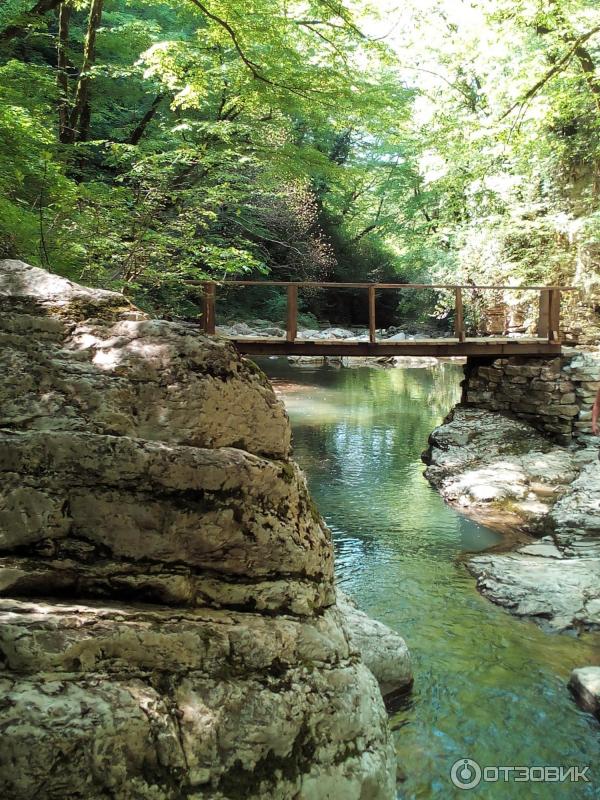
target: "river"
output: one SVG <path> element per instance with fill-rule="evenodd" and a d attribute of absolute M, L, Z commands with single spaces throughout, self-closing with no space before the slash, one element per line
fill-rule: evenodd
<path fill-rule="evenodd" d="M 334 535 L 338 581 L 366 612 L 403 634 L 413 655 L 415 682 L 411 696 L 392 717 L 401 780 L 397 786 L 400 800 L 478 796 L 488 798 L 600 798 L 600 724 L 574 705 L 566 686 L 571 668 L 600 662 L 597 636 L 574 637 L 546 633 L 531 622 L 518 620 L 479 595 L 460 559 L 465 552 L 483 550 L 499 541 L 499 535 L 464 517 L 446 505 L 424 479 L 420 455 L 429 434 L 458 399 L 461 367 L 448 363 L 425 368 L 379 369 L 290 366 L 285 359 L 260 360 L 260 365 L 274 381 L 291 417 L 295 457 L 307 474 L 312 494 Z M 453 762 L 468 757 L 483 766 L 558 765 L 590 766 L 591 783 L 486 783 L 469 792 L 454 788 L 448 776 Z"/>

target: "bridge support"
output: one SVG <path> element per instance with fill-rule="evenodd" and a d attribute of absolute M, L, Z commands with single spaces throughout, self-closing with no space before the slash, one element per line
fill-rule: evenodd
<path fill-rule="evenodd" d="M 209 282 L 204 284 L 203 303 L 203 320 L 202 318 L 204 332 L 209 335 L 214 335 L 216 324 L 216 311 L 215 307 L 216 289 L 215 283 Z"/>
<path fill-rule="evenodd" d="M 455 335 L 459 342 L 464 342 L 465 340 L 464 318 L 463 311 L 463 304 L 462 291 L 461 287 L 456 287 L 455 292 Z"/>
<path fill-rule="evenodd" d="M 462 383 L 462 403 L 468 406 L 498 412 L 521 419 L 562 444 L 568 444 L 580 428 L 580 413 L 585 408 L 588 412 L 594 398 L 585 397 L 584 405 L 580 388 L 574 380 L 570 366 L 573 356 L 559 356 L 529 358 L 514 356 L 507 358 L 493 358 L 469 357 L 464 367 L 465 378 Z M 589 428 L 589 423 L 583 422 L 583 428 Z"/>
<path fill-rule="evenodd" d="M 298 289 L 296 285 L 290 284 L 287 288 L 287 311 L 286 334 L 286 340 L 292 343 L 296 340 L 297 334 L 297 311 Z"/>
<path fill-rule="evenodd" d="M 368 298 L 369 320 L 369 340 L 371 344 L 376 344 L 376 302 L 375 287 L 372 285 L 368 287 Z"/>

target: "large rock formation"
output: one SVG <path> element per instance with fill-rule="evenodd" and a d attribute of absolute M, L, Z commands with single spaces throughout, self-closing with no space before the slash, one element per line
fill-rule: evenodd
<path fill-rule="evenodd" d="M 543 533 L 547 528 L 547 516 L 558 497 L 565 492 L 578 473 L 575 454 L 566 449 L 547 440 L 527 423 L 482 409 L 457 406 L 443 423 L 430 434 L 428 451 L 422 457 L 428 465 L 425 475 L 447 500 L 468 513 L 493 518 L 507 528 L 522 527 L 532 533 Z"/>
<path fill-rule="evenodd" d="M 502 554 L 483 554 L 470 560 L 469 569 L 478 579 L 478 587 L 493 600 L 520 616 L 528 616 L 555 630 L 600 628 L 600 471 L 595 457 L 592 462 L 584 466 L 578 476 L 550 508 L 546 519 L 547 535 L 510 553 Z"/>
<path fill-rule="evenodd" d="M 146 800 L 253 798 L 360 799 L 391 798 L 394 793 L 394 754 L 378 684 L 358 652 L 370 648 L 362 621 L 360 642 L 352 638 L 352 621 L 336 604 L 330 535 L 310 498 L 302 474 L 290 459 L 290 428 L 285 412 L 264 376 L 224 341 L 199 335 L 196 328 L 147 318 L 118 294 L 87 289 L 18 261 L 0 261 L 0 472 L 0 683 L 0 796 L 20 800 L 60 798 Z M 403 640 L 388 631 L 398 647 L 398 669 L 395 679 L 389 651 L 382 679 L 397 686 L 410 682 Z"/>

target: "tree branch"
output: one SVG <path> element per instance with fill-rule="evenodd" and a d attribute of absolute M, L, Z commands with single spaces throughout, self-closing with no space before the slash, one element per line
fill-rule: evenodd
<path fill-rule="evenodd" d="M 499 121 L 503 120 L 519 106 L 521 106 L 536 95 L 539 90 L 552 78 L 559 73 L 565 68 L 581 46 L 584 43 L 594 35 L 600 31 L 600 25 L 575 39 L 572 47 L 534 86 L 530 88 L 522 98 L 514 103 L 501 117 Z M 600 86 L 599 88 L 599 98 L 600 96 Z"/>
<path fill-rule="evenodd" d="M 208 9 L 202 0 L 190 0 L 206 17 L 214 22 L 227 32 L 238 55 L 241 60 L 251 73 L 253 78 L 273 88 L 289 92 L 305 99 L 311 99 L 314 94 L 325 93 L 314 86 L 309 91 L 301 87 L 296 87 L 281 83 L 270 78 L 264 74 L 260 65 L 253 61 L 245 52 L 241 45 L 239 37 L 235 30 L 229 22 Z M 322 100 L 322 103 L 330 107 L 334 107 L 334 103 L 328 103 Z"/>
<path fill-rule="evenodd" d="M 56 9 L 63 0 L 39 0 L 36 4 L 26 15 L 26 17 L 32 17 L 41 16 L 52 10 Z M 15 24 L 4 29 L 0 34 L 0 41 L 7 41 L 17 36 L 24 35 L 27 31 L 27 24 Z"/>
<path fill-rule="evenodd" d="M 575 55 L 578 60 L 584 75 L 585 80 L 593 96 L 594 101 L 600 113 L 600 81 L 596 76 L 596 66 L 592 57 L 589 51 L 582 43 L 578 43 L 575 51 Z M 558 23 L 565 29 L 565 33 L 559 34 L 566 44 L 576 43 L 577 37 L 570 27 L 568 22 L 555 0 L 549 0 Z M 550 29 L 544 29 L 545 33 L 550 32 Z"/>
<path fill-rule="evenodd" d="M 250 71 L 255 79 L 259 80 L 271 86 L 277 85 L 267 77 L 262 74 L 260 66 L 253 61 L 246 55 L 241 46 L 236 33 L 232 26 L 225 20 L 212 12 L 199 0 L 190 0 L 203 14 L 217 24 L 227 32 L 239 57 Z"/>
<path fill-rule="evenodd" d="M 159 94 L 154 99 L 149 109 L 148 110 L 134 129 L 129 138 L 129 144 L 133 145 L 137 145 L 143 136 L 148 125 L 155 115 L 161 102 L 165 96 L 164 94 Z"/>

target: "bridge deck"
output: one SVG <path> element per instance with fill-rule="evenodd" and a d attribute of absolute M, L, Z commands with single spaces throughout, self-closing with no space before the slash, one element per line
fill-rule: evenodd
<path fill-rule="evenodd" d="M 310 340 L 296 339 L 292 342 L 279 338 L 259 338 L 239 337 L 230 339 L 242 354 L 253 355 L 273 355 L 365 357 L 418 357 L 422 356 L 445 357 L 476 356 L 498 357 L 520 355 L 529 357 L 561 355 L 561 344 L 537 337 L 517 338 L 498 337 L 468 338 L 461 342 L 458 338 L 424 339 L 393 341 L 380 340 L 374 343 L 331 339 L 327 340 Z"/>

